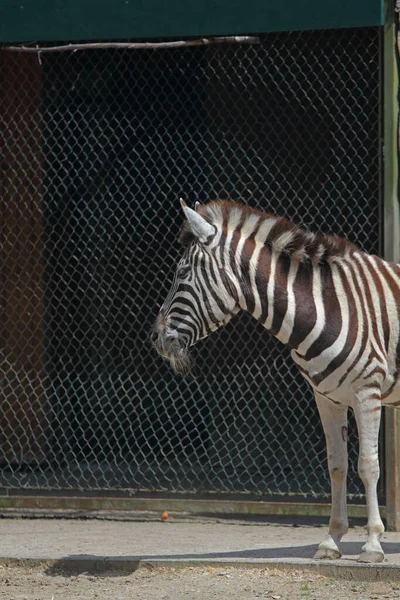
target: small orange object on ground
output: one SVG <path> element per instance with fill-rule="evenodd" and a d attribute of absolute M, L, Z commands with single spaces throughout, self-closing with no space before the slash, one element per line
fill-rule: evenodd
<path fill-rule="evenodd" d="M 169 515 L 168 516 L 168 512 L 164 511 L 161 516 L 162 520 L 167 520 Z"/>

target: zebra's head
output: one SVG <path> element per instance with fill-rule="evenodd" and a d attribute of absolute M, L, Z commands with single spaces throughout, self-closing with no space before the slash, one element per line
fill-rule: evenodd
<path fill-rule="evenodd" d="M 224 260 L 219 247 L 222 232 L 218 226 L 202 216 L 203 208 L 196 202 L 196 210 L 191 210 L 181 199 L 181 204 L 187 220 L 182 229 L 180 240 L 185 247 L 184 253 L 178 264 L 171 289 L 158 314 L 152 333 L 152 341 L 158 353 L 169 361 L 176 374 L 184 374 L 191 370 L 192 363 L 189 348 L 198 341 L 228 322 L 239 309 L 235 289 L 224 266 Z"/>

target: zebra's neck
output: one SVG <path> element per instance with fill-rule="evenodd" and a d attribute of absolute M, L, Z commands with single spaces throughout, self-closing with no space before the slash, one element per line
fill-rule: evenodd
<path fill-rule="evenodd" d="M 295 349 L 301 348 L 311 354 L 323 329 L 323 343 L 328 344 L 340 332 L 342 308 L 340 298 L 346 294 L 341 288 L 341 277 L 335 265 L 345 261 L 359 250 L 344 239 L 321 234 L 313 234 L 295 225 L 286 219 L 263 213 L 229 201 L 217 201 L 201 207 L 200 212 L 217 230 L 210 247 L 218 250 L 217 254 L 224 257 L 219 266 L 226 272 L 227 267 L 229 278 L 234 285 L 240 308 L 247 311 L 284 343 Z M 331 316 L 329 327 L 325 327 L 327 313 Z"/>
<path fill-rule="evenodd" d="M 239 302 L 242 309 L 250 313 L 276 337 L 283 343 L 297 350 L 301 354 L 306 353 L 319 336 L 325 326 L 327 305 L 329 307 L 332 320 L 335 313 L 340 310 L 339 302 L 335 301 L 337 295 L 333 292 L 334 284 L 330 265 L 309 261 L 301 261 L 297 257 L 289 256 L 283 252 L 274 252 L 264 246 L 253 250 L 247 265 L 242 263 L 240 275 L 242 295 Z M 331 333 L 336 336 L 336 327 L 332 324 Z M 249 251 L 243 243 L 244 256 Z"/>
<path fill-rule="evenodd" d="M 263 324 L 272 333 L 284 344 L 288 344 L 290 340 L 294 328 L 296 312 L 296 297 L 294 291 L 294 285 L 301 263 L 297 260 L 291 260 L 276 253 L 271 254 L 271 263 L 266 292 L 268 308 L 268 315 Z M 311 282 L 308 277 L 303 279 L 302 292 L 302 296 L 306 300 L 310 300 Z"/>

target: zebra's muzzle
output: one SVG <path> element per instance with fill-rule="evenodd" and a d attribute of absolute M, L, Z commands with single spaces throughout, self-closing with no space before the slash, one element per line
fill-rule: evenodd
<path fill-rule="evenodd" d="M 169 362 L 174 372 L 179 375 L 185 375 L 191 371 L 193 364 L 190 354 L 185 343 L 176 335 L 169 335 L 163 331 L 157 328 L 157 323 L 151 335 L 151 340 L 158 354 Z"/>

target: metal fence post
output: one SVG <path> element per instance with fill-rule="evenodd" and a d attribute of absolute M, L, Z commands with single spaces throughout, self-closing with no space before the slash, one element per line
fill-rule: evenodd
<path fill-rule="evenodd" d="M 394 4 L 392 0 L 386 0 L 385 5 L 386 14 L 384 32 L 384 121 L 383 125 L 384 147 L 384 253 L 387 260 L 400 262 L 400 241 L 398 190 L 398 139 L 399 134 L 398 123 L 398 74 L 396 42 L 396 30 Z M 393 531 L 400 531 L 400 410 L 387 409 L 385 417 L 386 476 L 387 529 Z"/>

